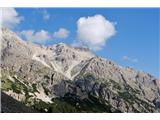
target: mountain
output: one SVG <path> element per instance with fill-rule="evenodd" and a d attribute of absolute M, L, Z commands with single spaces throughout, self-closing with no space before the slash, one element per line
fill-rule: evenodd
<path fill-rule="evenodd" d="M 1 34 L 2 32 L 1 41 L 1 75 L 2 91 L 6 94 L 30 107 L 38 111 L 43 112 L 160 112 L 160 80 L 149 74 L 142 71 L 135 70 L 129 67 L 123 67 L 109 60 L 97 56 L 88 49 L 86 48 L 73 47 L 62 43 L 50 46 L 42 46 L 29 42 L 24 41 L 13 32 L 6 28 L 1 28 Z M 6 98 L 1 97 L 2 100 Z"/>

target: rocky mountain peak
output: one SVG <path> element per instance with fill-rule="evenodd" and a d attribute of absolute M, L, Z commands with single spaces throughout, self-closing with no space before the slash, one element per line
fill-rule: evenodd
<path fill-rule="evenodd" d="M 160 84 L 159 80 L 147 73 L 140 71 L 127 67 L 123 67 L 109 60 L 99 57 L 92 53 L 89 49 L 85 48 L 75 47 L 61 43 L 55 45 L 44 47 L 37 45 L 33 43 L 28 43 L 20 38 L 13 32 L 6 28 L 1 28 L 2 36 L 0 39 L 2 44 L 1 53 L 1 57 L 2 59 L 1 64 L 2 76 L 0 76 L 2 80 L 2 85 L 3 91 L 16 99 L 20 101 L 28 101 L 26 104 L 32 103 L 38 99 L 42 101 L 46 104 L 53 101 L 50 99 L 58 98 L 62 98 L 65 100 L 70 98 L 72 102 L 77 104 L 74 106 L 77 110 L 89 104 L 94 103 L 89 107 L 96 105 L 96 109 L 100 104 L 100 109 L 104 112 L 117 112 L 115 111 L 124 112 L 157 112 L 159 109 Z M 78 106 L 79 108 L 76 106 L 86 102 L 88 103 L 83 106 Z"/>

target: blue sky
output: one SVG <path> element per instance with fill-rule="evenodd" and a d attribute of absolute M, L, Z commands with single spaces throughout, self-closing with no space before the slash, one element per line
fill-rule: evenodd
<path fill-rule="evenodd" d="M 98 55 L 114 61 L 123 66 L 130 66 L 139 70 L 143 70 L 144 71 L 152 74 L 155 76 L 160 78 L 160 72 L 159 59 L 160 54 L 159 45 L 160 45 L 159 40 L 159 20 L 160 14 L 159 9 L 154 8 L 154 9 L 138 8 L 134 9 L 128 8 L 123 9 L 119 8 L 107 8 L 109 9 L 103 8 L 74 8 L 70 9 L 66 8 L 57 8 L 53 9 L 41 8 L 37 9 L 27 8 L 19 8 L 15 9 L 17 13 L 21 20 L 12 28 L 15 32 L 20 33 L 26 33 L 27 30 L 32 30 L 32 34 L 42 30 L 48 32 L 46 33 L 53 37 L 48 37 L 46 41 L 41 43 L 47 45 L 63 42 L 70 44 L 76 43 L 78 38 L 77 35 L 77 21 L 84 16 L 86 21 L 88 16 L 92 17 L 96 15 L 100 15 L 104 17 L 108 21 L 113 25 L 115 30 L 111 31 L 117 31 L 108 37 L 106 36 L 103 38 L 106 39 L 94 52 Z M 59 31 L 63 27 L 62 33 L 67 33 L 61 37 L 55 35 L 54 33 Z M 32 36 L 32 39 L 38 38 Z"/>

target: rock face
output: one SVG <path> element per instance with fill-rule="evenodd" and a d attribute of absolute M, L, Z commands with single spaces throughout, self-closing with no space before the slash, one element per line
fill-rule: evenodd
<path fill-rule="evenodd" d="M 138 71 L 128 67 L 122 67 L 115 63 L 111 61 L 97 56 L 87 49 L 85 48 L 78 48 L 74 47 L 61 43 L 51 46 L 42 46 L 21 40 L 15 33 L 6 28 L 1 29 L 2 34 L 1 41 L 2 44 L 1 49 L 1 71 L 2 91 L 11 96 L 19 101 L 23 101 L 30 106 L 34 106 L 34 101 L 40 100 L 46 103 L 53 103 L 53 99 L 60 98 L 65 98 L 69 96 L 76 104 L 74 107 L 79 110 L 78 105 L 77 99 L 82 102 L 87 100 L 90 102 L 96 101 L 99 105 L 103 103 L 104 106 L 108 106 L 101 112 L 159 112 L 160 107 L 160 102 L 159 98 L 160 94 L 160 81 L 151 75 L 142 71 Z M 88 112 L 84 110 L 82 110 L 77 112 Z M 80 107 L 83 109 L 83 106 Z"/>

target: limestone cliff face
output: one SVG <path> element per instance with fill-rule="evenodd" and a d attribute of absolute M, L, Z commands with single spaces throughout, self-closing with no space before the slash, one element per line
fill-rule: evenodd
<path fill-rule="evenodd" d="M 1 71 L 2 91 L 20 101 L 25 101 L 25 99 L 29 100 L 31 103 L 33 99 L 39 99 L 47 103 L 49 102 L 52 103 L 51 99 L 59 97 L 63 97 L 67 94 L 71 95 L 76 96 L 81 100 L 90 99 L 90 96 L 94 97 L 97 99 L 102 99 L 106 104 L 111 106 L 110 110 L 111 109 L 115 109 L 121 112 L 159 112 L 159 107 L 160 85 L 160 81 L 150 74 L 127 67 L 123 67 L 109 60 L 99 57 L 94 54 L 89 50 L 85 48 L 80 48 L 74 47 L 61 43 L 51 46 L 42 46 L 27 42 L 18 37 L 15 33 L 6 28 L 1 29 L 2 34 L 1 39 Z"/>

